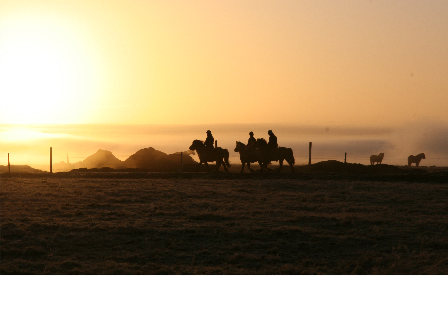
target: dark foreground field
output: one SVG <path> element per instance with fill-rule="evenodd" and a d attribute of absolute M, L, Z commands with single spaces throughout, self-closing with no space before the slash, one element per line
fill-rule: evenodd
<path fill-rule="evenodd" d="M 14 176 L 1 179 L 1 274 L 448 274 L 448 184 L 441 182 L 411 182 L 397 178 L 369 180 L 328 175 L 279 177 L 258 178 L 199 174 L 164 176 L 86 174 L 51 176 Z"/>

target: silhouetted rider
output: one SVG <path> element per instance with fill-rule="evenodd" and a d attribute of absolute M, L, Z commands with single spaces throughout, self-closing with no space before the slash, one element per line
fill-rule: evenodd
<path fill-rule="evenodd" d="M 268 146 L 271 148 L 277 148 L 278 146 L 277 142 L 277 138 L 272 131 L 273 130 L 269 130 L 268 132 L 269 136 Z"/>
<path fill-rule="evenodd" d="M 210 149 L 214 148 L 214 139 L 210 130 L 207 130 L 207 137 L 204 143 L 204 144 L 206 147 L 206 148 Z"/>
<path fill-rule="evenodd" d="M 247 148 L 248 147 L 254 147 L 256 143 L 256 140 L 253 135 L 255 134 L 251 131 L 249 134 L 250 136 L 248 140 Z"/>

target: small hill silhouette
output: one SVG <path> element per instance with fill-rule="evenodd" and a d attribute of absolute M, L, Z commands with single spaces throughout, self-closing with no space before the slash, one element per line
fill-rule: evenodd
<path fill-rule="evenodd" d="M 124 161 L 122 161 L 115 157 L 112 152 L 100 149 L 94 154 L 79 162 L 69 164 L 64 162 L 53 164 L 53 171 L 57 172 L 61 172 L 79 169 L 104 169 L 109 168 L 117 170 L 126 169 L 135 169 L 156 172 L 167 172 L 180 171 L 181 167 L 181 152 L 171 154 L 167 154 L 151 147 L 147 147 L 138 151 Z M 196 168 L 197 163 L 190 155 L 192 151 L 184 151 L 183 154 L 182 161 L 186 170 L 191 170 L 193 166 Z"/>
<path fill-rule="evenodd" d="M 126 163 L 127 168 L 139 168 L 143 169 L 154 168 L 160 166 L 167 157 L 168 155 L 151 147 L 145 148 L 138 151 L 125 160 L 125 165 Z"/>
<path fill-rule="evenodd" d="M 124 163 L 113 155 L 110 151 L 99 149 L 96 153 L 88 157 L 82 161 L 77 163 L 73 164 L 72 168 L 97 168 L 108 167 L 116 169 L 120 169 L 126 167 Z"/>
<path fill-rule="evenodd" d="M 10 172 L 13 173 L 44 173 L 44 171 L 37 169 L 31 167 L 27 165 L 11 165 L 10 168 Z M 7 173 L 9 172 L 8 167 L 9 166 L 1 165 L 0 166 L 0 173 Z"/>
<path fill-rule="evenodd" d="M 103 149 L 99 149 L 96 153 L 88 157 L 81 162 L 86 166 L 82 168 L 97 168 L 108 167 L 116 169 L 125 168 L 124 163 L 109 151 Z"/>
<path fill-rule="evenodd" d="M 150 171 L 171 171 L 175 170 L 180 169 L 180 152 L 168 155 L 151 147 L 141 149 L 124 161 L 124 163 L 127 168 L 135 168 L 142 169 Z M 184 152 L 183 159 L 183 164 L 192 164 L 196 163 L 188 154 L 187 152 Z"/>

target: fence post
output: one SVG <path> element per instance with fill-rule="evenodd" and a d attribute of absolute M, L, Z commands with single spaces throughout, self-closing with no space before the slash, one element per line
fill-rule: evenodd
<path fill-rule="evenodd" d="M 311 165 L 311 158 L 312 146 L 312 142 L 309 142 L 309 165 Z"/>
<path fill-rule="evenodd" d="M 8 171 L 10 174 L 10 163 L 9 152 L 8 155 Z"/>
<path fill-rule="evenodd" d="M 52 173 L 52 147 L 50 147 L 50 173 Z"/>
<path fill-rule="evenodd" d="M 346 163 L 346 161 L 347 153 L 345 151 L 345 156 L 344 163 Z"/>
<path fill-rule="evenodd" d="M 183 173 L 183 153 L 181 150 L 181 173 Z"/>

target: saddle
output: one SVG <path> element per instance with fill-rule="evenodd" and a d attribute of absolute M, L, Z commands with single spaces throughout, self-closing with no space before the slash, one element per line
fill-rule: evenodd
<path fill-rule="evenodd" d="M 276 147 L 271 146 L 267 146 L 265 149 L 264 156 L 268 158 L 269 158 L 270 161 L 277 161 L 278 159 L 278 148 Z"/>
<path fill-rule="evenodd" d="M 247 147 L 246 148 L 246 153 L 249 159 L 253 162 L 257 161 L 259 156 L 259 149 L 253 146 L 249 146 Z"/>
<path fill-rule="evenodd" d="M 206 146 L 205 149 L 206 156 L 211 158 L 212 157 L 214 158 L 216 152 L 215 149 L 217 148 Z"/>

